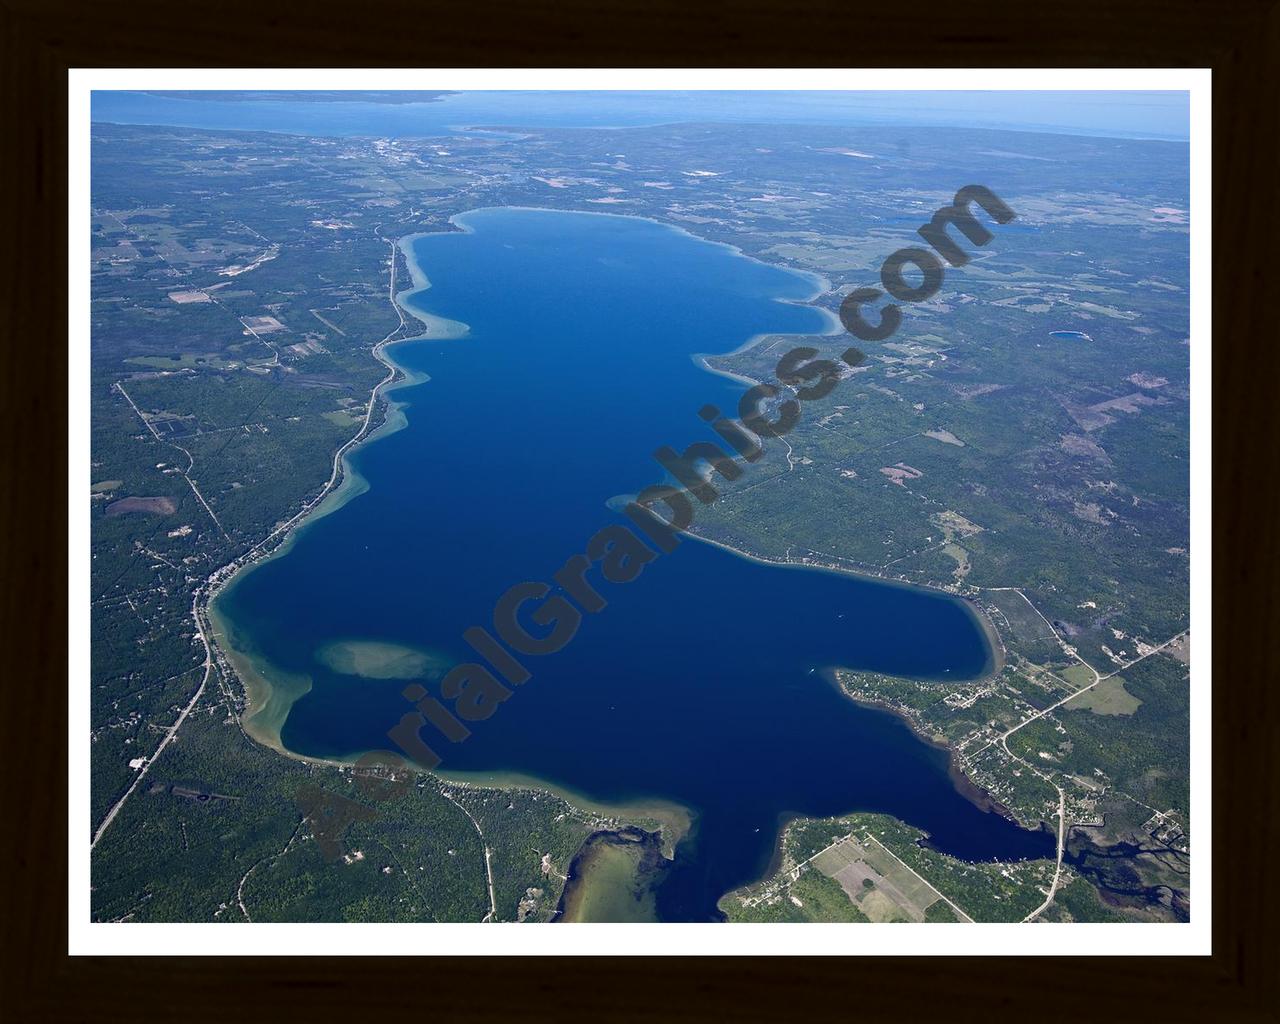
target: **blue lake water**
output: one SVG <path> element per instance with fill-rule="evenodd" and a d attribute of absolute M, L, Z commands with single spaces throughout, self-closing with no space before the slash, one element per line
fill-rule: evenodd
<path fill-rule="evenodd" d="M 411 245 L 432 286 L 407 300 L 414 308 L 471 325 L 465 339 L 409 342 L 393 350 L 398 364 L 430 379 L 398 390 L 408 425 L 355 451 L 351 462 L 370 489 L 300 530 L 289 550 L 244 574 L 218 601 L 238 648 L 252 652 L 274 675 L 311 679 L 280 731 L 285 746 L 307 756 L 343 756 L 391 746 L 386 734 L 412 706 L 401 693 L 406 681 L 343 675 L 316 655 L 334 641 L 379 641 L 416 648 L 448 662 L 475 660 L 461 633 L 473 624 L 492 628 L 494 601 L 516 582 L 547 580 L 603 526 L 625 521 L 609 501 L 662 479 L 653 449 L 715 439 L 696 414 L 706 403 L 733 410 L 745 385 L 706 371 L 691 355 L 735 350 L 757 334 L 826 332 L 828 317 L 803 303 L 816 283 L 644 219 L 507 209 L 476 211 L 461 219 L 469 231 L 421 236 Z M 606 803 L 658 799 L 686 805 L 698 817 L 657 897 L 664 920 L 710 920 L 719 896 L 765 872 L 784 819 L 865 810 L 890 813 L 929 832 L 936 847 L 968 859 L 1052 856 L 1053 840 L 982 809 L 956 790 L 945 753 L 922 742 L 892 715 L 854 706 L 822 674 L 836 665 L 914 676 L 972 678 L 988 668 L 991 649 L 968 607 L 944 595 L 821 571 L 768 565 L 689 539 L 647 565 L 635 582 L 611 584 L 589 574 L 608 607 L 585 618 L 574 640 L 556 655 L 520 658 L 533 675 L 462 743 L 448 743 L 428 726 L 422 736 L 444 756 L 445 772 L 520 773 Z"/>

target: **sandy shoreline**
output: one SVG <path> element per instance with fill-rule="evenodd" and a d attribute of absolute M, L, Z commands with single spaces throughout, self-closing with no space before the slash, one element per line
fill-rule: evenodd
<path fill-rule="evenodd" d="M 459 339 L 469 332 L 468 325 L 410 309 L 405 300 L 432 287 L 413 252 L 413 242 L 427 232 L 402 237 L 395 243 L 396 251 L 404 257 L 412 287 L 394 292 L 393 303 L 423 324 L 422 334 L 377 343 L 370 352 L 388 368 L 388 375 L 371 390 L 370 413 L 362 429 L 335 454 L 336 473 L 322 492 L 292 519 L 237 562 L 219 571 L 225 575 L 210 586 L 202 611 L 211 624 L 207 634 L 235 672 L 246 694 L 246 709 L 240 718 L 243 729 L 253 740 L 286 757 L 302 763 L 349 769 L 368 751 L 357 752 L 344 757 L 317 758 L 292 751 L 282 743 L 280 731 L 293 703 L 309 691 L 311 681 L 271 679 L 268 668 L 256 664 L 252 655 L 229 642 L 227 620 L 217 611 L 217 600 L 257 566 L 287 553 L 303 528 L 338 509 L 367 489 L 369 484 L 349 462 L 349 456 L 362 445 L 388 436 L 408 424 L 399 404 L 391 396 L 395 390 L 428 380 L 398 364 L 389 351 L 396 345 L 414 341 Z M 532 777 L 511 773 L 452 773 L 417 769 L 447 785 L 505 791 L 524 790 L 554 795 L 577 809 L 621 821 L 647 821 L 661 824 L 665 856 L 673 856 L 675 846 L 689 831 L 695 816 L 691 810 L 673 801 L 642 799 L 612 803 L 599 801 L 565 787 Z M 378 425 L 371 427 L 373 410 L 384 397 L 388 403 L 386 414 Z"/>
<path fill-rule="evenodd" d="M 656 822 L 661 826 L 664 855 L 671 859 L 675 847 L 689 832 L 698 817 L 693 810 L 674 801 L 639 797 L 621 801 L 597 800 L 569 787 L 549 782 L 534 776 L 511 772 L 452 772 L 436 770 L 427 773 L 449 785 L 501 791 L 522 791 L 551 794 L 579 810 L 633 824 Z"/>
<path fill-rule="evenodd" d="M 363 445 L 390 435 L 408 425 L 400 404 L 391 397 L 396 390 L 427 381 L 427 377 L 399 365 L 390 353 L 394 346 L 416 341 L 453 340 L 466 336 L 469 326 L 409 308 L 402 300 L 429 288 L 431 283 L 412 255 L 412 241 L 420 235 L 410 235 L 391 243 L 393 248 L 389 296 L 401 322 L 389 336 L 373 346 L 370 353 L 387 368 L 387 375 L 372 388 L 365 419 L 359 431 L 335 452 L 331 478 L 313 500 L 251 550 L 210 577 L 201 611 L 209 621 L 208 637 L 217 641 L 215 647 L 232 667 L 246 692 L 247 708 L 240 721 L 248 735 L 275 751 L 293 756 L 281 743 L 279 731 L 293 703 L 310 689 L 272 679 L 253 662 L 252 655 L 236 648 L 229 640 L 226 619 L 218 613 L 217 602 L 255 567 L 287 554 L 302 530 L 366 491 L 370 485 L 349 460 L 351 455 Z M 396 291 L 395 254 L 403 255 L 413 286 Z M 420 322 L 422 332 L 402 339 L 393 336 L 409 328 L 405 313 Z M 385 414 L 375 427 L 373 418 L 382 398 L 387 402 Z M 289 701 L 272 706 L 273 699 L 286 695 Z"/>
<path fill-rule="evenodd" d="M 331 478 L 314 499 L 245 555 L 214 573 L 208 581 L 201 611 L 211 622 L 207 634 L 234 670 L 246 692 L 247 707 L 241 721 L 248 735 L 272 749 L 288 754 L 278 735 L 291 705 L 308 691 L 296 681 L 272 681 L 265 669 L 256 665 L 251 654 L 237 649 L 230 643 L 226 619 L 217 612 L 216 603 L 255 567 L 288 552 L 304 527 L 338 510 L 368 489 L 368 482 L 351 463 L 349 458 L 358 448 L 406 427 L 407 420 L 392 396 L 396 390 L 428 380 L 395 362 L 390 350 L 397 345 L 414 341 L 455 340 L 466 336 L 470 326 L 411 308 L 407 300 L 431 287 L 429 277 L 418 262 L 412 243 L 429 235 L 454 233 L 446 230 L 405 235 L 393 243 L 389 298 L 401 322 L 397 329 L 371 349 L 372 355 L 387 367 L 387 375 L 372 389 L 364 423 L 359 431 L 335 453 Z M 683 227 L 640 216 L 592 211 L 569 211 L 538 207 L 480 207 L 451 215 L 448 223 L 458 232 L 473 233 L 466 217 L 487 210 L 517 209 L 556 214 L 569 213 L 647 221 L 707 244 L 725 248 L 739 257 L 766 266 L 772 266 L 729 243 L 704 239 Z M 813 290 L 807 297 L 777 301 L 812 306 L 813 301 L 831 289 L 830 281 L 818 273 L 782 268 L 813 283 Z M 752 384 L 756 381 L 709 366 L 706 354 L 695 354 L 690 357 L 708 372 Z M 411 287 L 396 290 L 396 253 L 403 257 L 410 277 Z M 419 321 L 422 331 L 410 337 L 393 338 L 408 327 L 405 314 Z M 772 335 L 762 334 L 751 337 L 730 355 L 746 351 Z M 819 309 L 828 319 L 828 333 L 835 333 L 841 325 L 829 311 Z M 388 404 L 381 422 L 374 426 L 374 413 L 384 397 Z"/>

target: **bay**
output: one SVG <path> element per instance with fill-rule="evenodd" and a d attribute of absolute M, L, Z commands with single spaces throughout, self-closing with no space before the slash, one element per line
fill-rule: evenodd
<path fill-rule="evenodd" d="M 401 692 L 412 679 L 436 693 L 444 667 L 476 658 L 461 636 L 472 625 L 492 629 L 494 603 L 513 583 L 548 580 L 600 527 L 621 522 L 619 499 L 663 478 L 652 451 L 715 438 L 696 413 L 706 404 L 733 411 L 744 384 L 707 371 L 696 354 L 733 351 L 761 334 L 813 334 L 833 330 L 833 318 L 806 303 L 822 283 L 639 218 L 502 208 L 474 211 L 456 219 L 461 231 L 417 236 L 406 248 L 429 284 L 402 300 L 425 317 L 468 325 L 462 337 L 402 343 L 390 352 L 409 377 L 394 393 L 403 429 L 385 432 L 349 455 L 349 471 L 363 484 L 298 530 L 284 550 L 239 575 L 216 600 L 216 616 L 256 692 L 257 736 L 304 757 L 350 760 L 367 750 L 389 748 L 388 731 L 413 707 Z M 954 784 L 947 756 L 887 713 L 854 705 L 831 684 L 828 670 L 840 666 L 912 677 L 970 679 L 991 670 L 992 651 L 980 623 L 964 602 L 945 594 L 808 568 L 770 565 L 688 538 L 625 585 L 590 577 L 606 603 L 558 654 L 520 658 L 533 675 L 463 742 L 450 743 L 428 727 L 422 737 L 445 758 L 441 770 L 473 778 L 530 779 L 605 806 L 685 807 L 694 820 L 655 896 L 663 920 L 714 920 L 719 897 L 767 871 L 783 822 L 796 815 L 823 817 L 859 810 L 888 813 L 926 831 L 937 849 L 970 860 L 1053 856 L 1053 841 L 974 803 Z M 782 482 L 772 500 L 789 500 Z"/>

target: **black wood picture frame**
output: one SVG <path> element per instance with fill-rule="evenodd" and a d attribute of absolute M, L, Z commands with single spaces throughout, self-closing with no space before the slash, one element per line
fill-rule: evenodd
<path fill-rule="evenodd" d="M 1280 1020 L 1277 882 L 1269 861 L 1277 843 L 1276 592 L 1275 314 L 1267 312 L 1275 273 L 1280 4 L 1255 0 L 1115 4 L 1107 2 L 872 5 L 821 0 L 615 3 L 494 1 L 472 5 L 387 0 L 357 5 L 318 0 L 306 5 L 224 0 L 211 5 L 5 0 L 1 3 L 5 221 L 3 431 L 5 706 L 0 722 L 7 761 L 0 919 L 10 942 L 0 989 L 0 1014 L 14 1021 L 225 1020 L 228 1014 L 365 1020 L 410 1015 L 440 1020 L 651 1018 L 668 1020 L 837 1018 L 984 1020 L 1036 1015 L 1040 1019 Z M 1209 67 L 1213 68 L 1214 410 L 1213 955 L 1179 959 L 1143 958 L 1144 927 L 1132 927 L 1132 958 L 711 958 L 686 959 L 386 958 L 72 958 L 67 955 L 67 524 L 66 309 L 67 69 L 77 67 L 705 67 Z"/>

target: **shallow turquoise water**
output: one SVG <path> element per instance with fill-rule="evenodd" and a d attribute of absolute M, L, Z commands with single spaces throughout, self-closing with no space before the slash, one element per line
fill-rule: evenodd
<path fill-rule="evenodd" d="M 430 380 L 398 391 L 408 427 L 359 449 L 353 459 L 370 490 L 301 530 L 289 551 L 245 574 L 218 604 L 240 644 L 283 671 L 310 676 L 313 689 L 295 705 L 281 732 L 286 746 L 304 755 L 329 756 L 393 747 L 387 733 L 413 707 L 401 692 L 407 681 L 342 675 L 318 654 L 338 640 L 378 641 L 418 648 L 450 663 L 474 659 L 461 634 L 475 624 L 492 630 L 495 601 L 514 583 L 547 580 L 604 525 L 625 522 L 609 502 L 663 478 L 652 451 L 715 438 L 696 415 L 706 403 L 733 410 L 744 386 L 706 371 L 690 355 L 735 350 L 756 334 L 822 332 L 829 321 L 802 301 L 816 289 L 813 280 L 758 263 L 647 220 L 506 209 L 466 214 L 468 232 L 422 236 L 412 246 L 433 287 L 408 300 L 425 311 L 471 325 L 466 339 L 399 345 L 396 361 Z M 1052 855 L 1052 840 L 980 809 L 956 791 L 943 753 L 919 741 L 893 716 L 853 706 L 821 674 L 836 665 L 914 676 L 974 677 L 988 665 L 989 648 L 969 609 L 947 596 L 814 570 L 766 565 L 687 539 L 624 585 L 588 575 L 608 607 L 585 616 L 575 638 L 556 655 L 520 657 L 531 676 L 462 742 L 451 743 L 428 725 L 421 737 L 444 758 L 445 771 L 521 772 L 607 802 L 656 797 L 687 805 L 699 816 L 659 894 L 660 913 L 669 920 L 712 919 L 718 897 L 764 872 L 786 816 L 885 811 L 927 830 L 938 848 L 971 859 Z M 435 694 L 439 679 L 420 681 Z"/>

